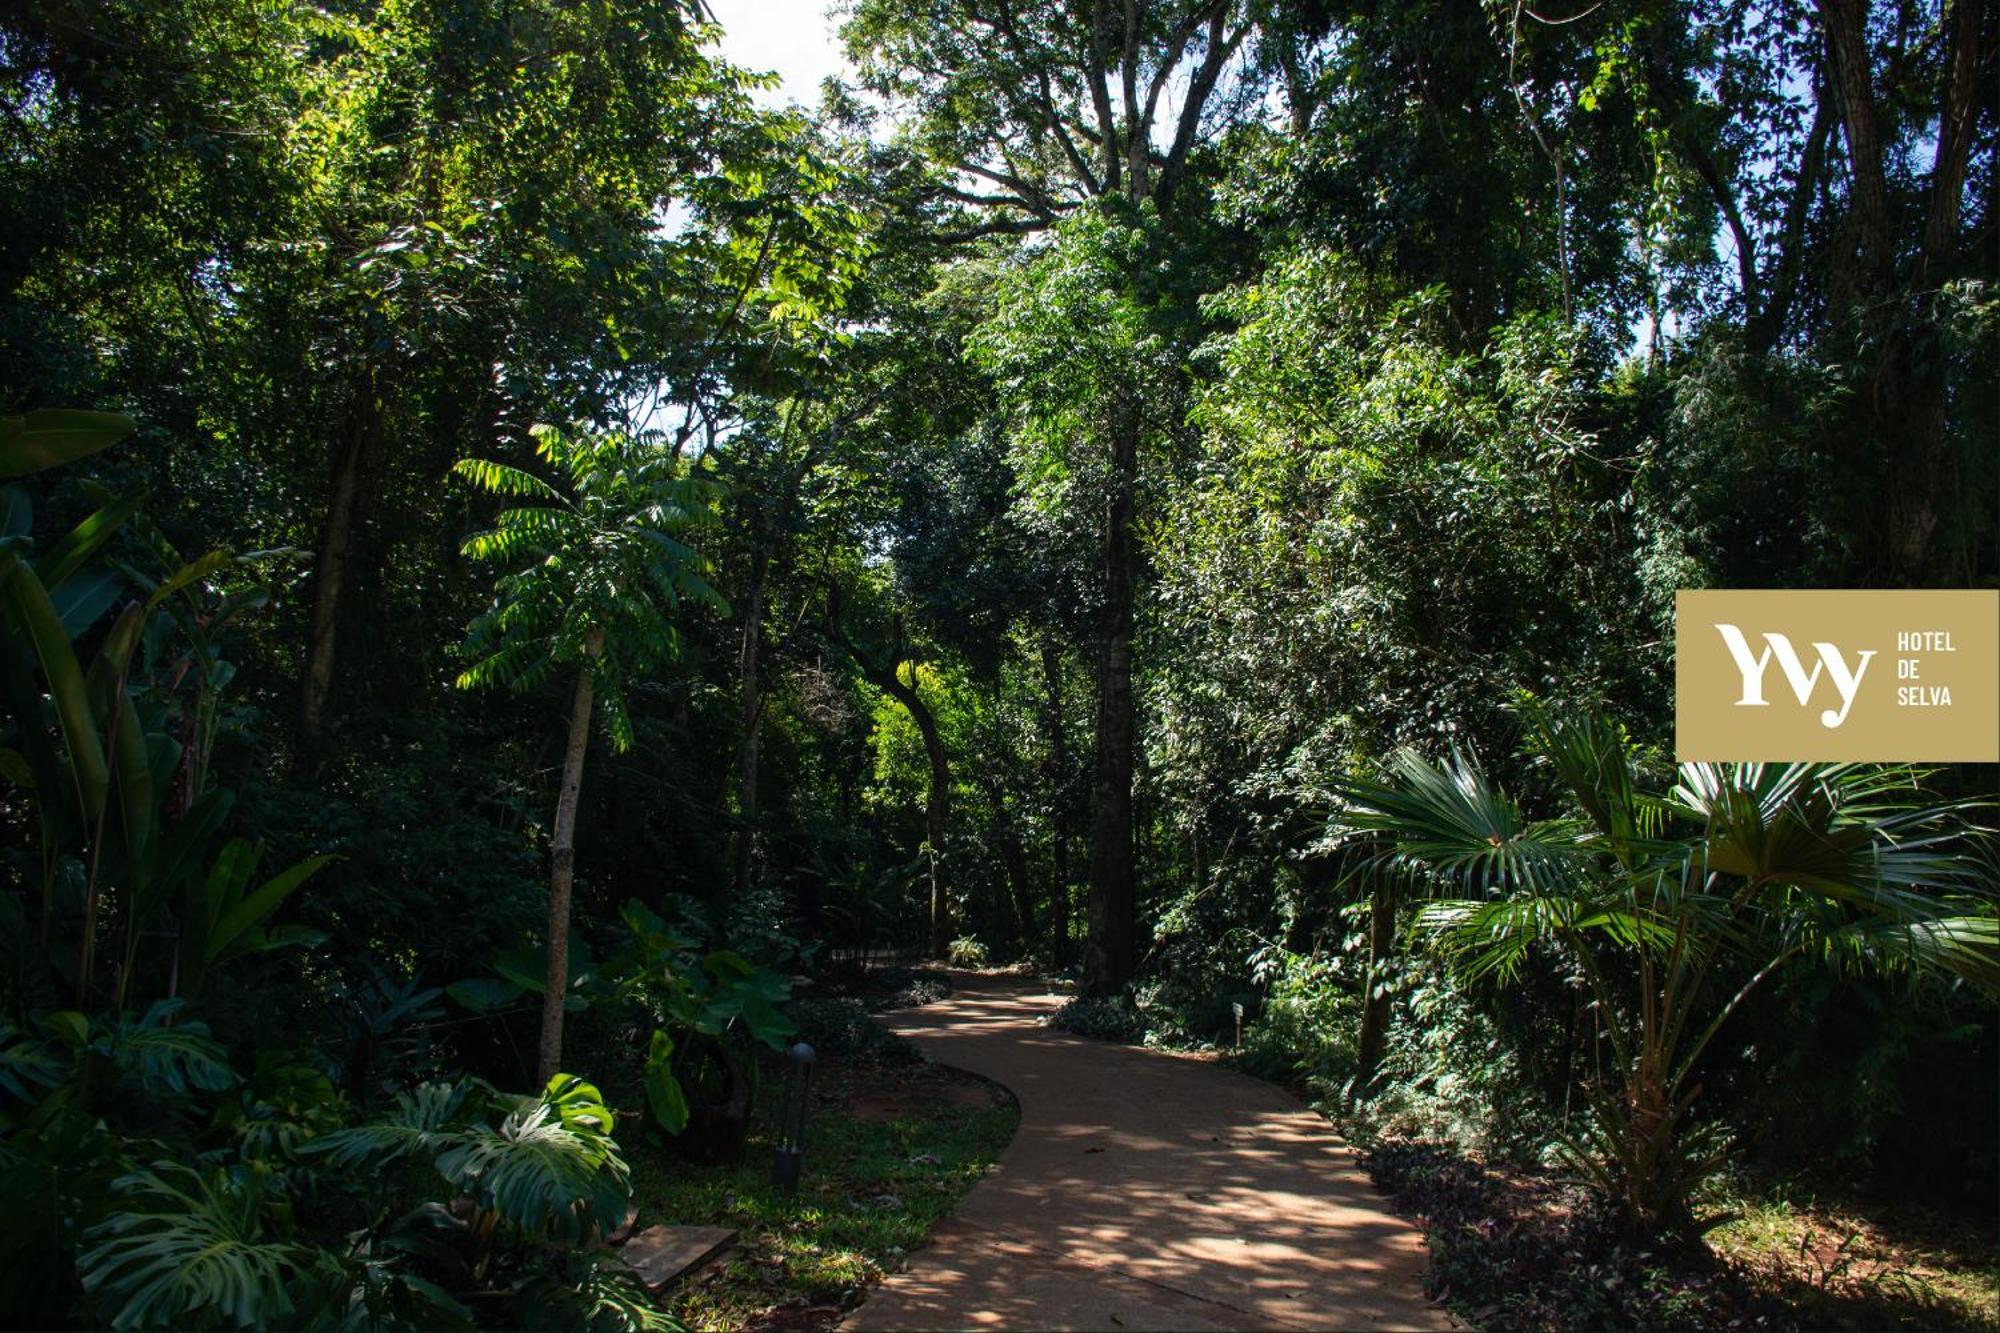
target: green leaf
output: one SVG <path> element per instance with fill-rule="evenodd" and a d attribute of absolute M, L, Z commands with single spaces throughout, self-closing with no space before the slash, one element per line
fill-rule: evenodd
<path fill-rule="evenodd" d="M 123 833 L 127 868 L 135 894 L 144 895 L 153 863 L 151 853 L 154 831 L 155 798 L 145 738 L 134 703 L 128 695 L 121 695 L 112 735 L 112 753 L 119 799 L 120 825 Z"/>
<path fill-rule="evenodd" d="M 88 1231 L 85 1249 L 76 1262 L 84 1293 L 106 1313 L 113 1329 L 209 1327 L 260 1327 L 285 1324 L 293 1309 L 287 1288 L 310 1251 L 263 1237 L 260 1175 L 246 1169 L 202 1175 L 183 1165 L 156 1162 L 152 1168 L 122 1177 L 113 1187 L 131 1202 Z"/>
<path fill-rule="evenodd" d="M 0 541 L 7 541 L 25 536 L 31 531 L 33 507 L 26 491 L 17 485 L 0 488 Z"/>
<path fill-rule="evenodd" d="M 679 1134 L 686 1126 L 690 1117 L 690 1107 L 678 1080 L 672 1070 L 673 1040 L 664 1030 L 656 1029 L 651 1037 L 644 1075 L 645 1089 L 655 1120 L 669 1134 Z"/>
<path fill-rule="evenodd" d="M 239 943 L 248 931 L 275 911 L 294 891 L 335 858 L 327 853 L 304 859 L 269 879 L 254 892 L 238 901 L 211 930 L 207 944 L 207 957 L 211 963 L 244 951 Z"/>
<path fill-rule="evenodd" d="M 45 1032 L 74 1050 L 80 1050 L 88 1044 L 90 1027 L 88 1017 L 79 1011 L 56 1011 L 42 1016 L 38 1021 Z"/>
<path fill-rule="evenodd" d="M 234 558 L 229 552 L 217 549 L 185 563 L 154 589 L 149 598 L 148 606 L 156 607 L 174 594 L 208 577 L 231 563 Z"/>
<path fill-rule="evenodd" d="M 145 503 L 148 494 L 141 489 L 126 495 L 98 510 L 59 541 L 36 561 L 36 571 L 46 587 L 54 591 L 109 541 Z"/>
<path fill-rule="evenodd" d="M 497 1129 L 477 1125 L 436 1157 L 437 1168 L 455 1187 L 532 1239 L 577 1243 L 596 1231 L 608 1230 L 622 1218 L 629 1195 L 628 1172 L 611 1135 L 615 1117 L 594 1086 L 570 1074 L 557 1074 L 538 1098 L 525 1100 Z"/>
<path fill-rule="evenodd" d="M 100 570 L 78 577 L 72 577 L 50 593 L 51 600 L 65 633 L 73 640 L 83 636 L 116 601 L 124 587 L 123 578 L 110 570 Z"/>
<path fill-rule="evenodd" d="M 434 1154 L 462 1143 L 465 1122 L 477 1105 L 470 1099 L 475 1085 L 426 1083 L 409 1092 L 397 1091 L 394 1095 L 395 1109 L 376 1122 L 316 1137 L 301 1148 L 303 1152 L 325 1155 L 334 1167 L 350 1169 L 363 1166 L 378 1168 L 409 1154 Z"/>
<path fill-rule="evenodd" d="M 0 552 L 0 604 L 18 627 L 23 628 L 40 664 L 57 711 L 82 811 L 87 820 L 94 819 L 103 806 L 109 780 L 103 740 L 91 713 L 85 679 L 71 642 L 45 589 L 33 572 L 9 552 Z"/>
<path fill-rule="evenodd" d="M 461 1005 L 476 1012 L 488 1012 L 514 1004 L 527 993 L 524 988 L 509 980 L 501 978 L 473 978 L 454 983 L 446 988 L 446 993 Z"/>
<path fill-rule="evenodd" d="M 488 460 L 465 458 L 454 463 L 451 472 L 490 494 L 535 497 L 561 502 L 561 494 L 543 480 L 519 469 Z"/>
<path fill-rule="evenodd" d="M 136 427 L 132 419 L 122 414 L 70 409 L 44 409 L 17 416 L 0 417 L 0 478 L 28 475 L 84 457 L 126 438 Z"/>

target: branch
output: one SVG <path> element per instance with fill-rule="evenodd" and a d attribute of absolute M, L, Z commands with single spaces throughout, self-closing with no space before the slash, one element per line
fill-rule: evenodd
<path fill-rule="evenodd" d="M 1955 240 L 1968 158 L 1978 113 L 1982 5 L 1976 0 L 1952 0 L 1949 13 L 1950 47 L 1932 175 L 1931 200 L 1919 265 L 1918 284 L 1926 287 L 1931 270 L 1947 261 Z"/>
<path fill-rule="evenodd" d="M 1202 22 L 1211 17 L 1211 9 L 1219 10 L 1227 6 L 1228 0 L 1212 0 L 1211 5 L 1197 4 L 1191 7 L 1169 39 L 1166 60 L 1155 73 L 1145 102 L 1145 123 L 1150 126 L 1155 116 L 1159 96 L 1173 72 L 1179 65 Z"/>
<path fill-rule="evenodd" d="M 1108 58 L 1104 43 L 1107 0 L 1093 0 L 1090 41 L 1091 61 L 1088 73 L 1092 97 L 1099 121 L 1098 141 L 1104 154 L 1105 162 L 1104 184 L 1107 191 L 1118 191 L 1121 187 L 1122 164 L 1118 150 L 1118 132 L 1108 86 Z"/>
<path fill-rule="evenodd" d="M 1866 282 L 1878 292 L 1887 286 L 1892 276 L 1893 245 L 1886 183 L 1883 167 L 1883 144 L 1873 96 L 1866 32 L 1867 0 L 1818 0 L 1832 56 L 1833 85 L 1845 132 L 1852 180 L 1852 199 Z"/>
<path fill-rule="evenodd" d="M 1666 66 L 1663 29 L 1655 24 L 1644 67 L 1649 87 L 1668 115 L 1670 133 L 1722 212 L 1734 243 L 1746 320 L 1755 318 L 1759 308 L 1759 281 L 1754 241 L 1745 222 L 1735 192 L 1694 132 L 1691 123 L 1692 113 L 1672 79 Z"/>
<path fill-rule="evenodd" d="M 1817 188 L 1834 119 L 1824 86 L 1816 83 L 1814 120 L 1808 134 L 1797 181 L 1787 205 L 1776 266 L 1767 303 L 1748 324 L 1748 341 L 1752 352 L 1768 351 L 1783 334 L 1801 267 L 1805 226 Z"/>
<path fill-rule="evenodd" d="M 1183 171 L 1209 98 L 1224 67 L 1251 31 L 1252 23 L 1247 18 L 1232 36 L 1224 37 L 1227 4 L 1218 4 L 1210 19 L 1208 47 L 1189 92 L 1162 176 L 1162 194 L 1170 194 Z"/>

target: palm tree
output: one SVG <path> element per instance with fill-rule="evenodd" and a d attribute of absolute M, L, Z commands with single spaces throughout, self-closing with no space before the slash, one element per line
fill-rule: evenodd
<path fill-rule="evenodd" d="M 1971 844 L 1987 835 L 1966 820 L 1969 803 L 1925 804 L 1914 770 L 1853 765 L 1682 765 L 1677 785 L 1661 795 L 1645 792 L 1635 749 L 1621 727 L 1596 713 L 1556 716 L 1532 703 L 1524 708 L 1531 755 L 1550 767 L 1570 807 L 1553 818 L 1532 820 L 1464 753 L 1437 765 L 1406 749 L 1390 758 L 1388 781 L 1340 780 L 1332 829 L 1338 839 L 1371 843 L 1374 870 L 1404 877 L 1436 896 L 1417 915 L 1418 928 L 1438 936 L 1465 976 L 1511 980 L 1536 949 L 1558 950 L 1591 993 L 1612 1057 L 1588 1090 L 1594 1122 L 1564 1148 L 1637 1233 L 1691 1240 L 1699 1235 L 1688 1198 L 1727 1152 L 1717 1131 L 1692 1120 L 1701 1057 L 1730 1019 L 1770 977 L 1793 965 L 1935 971 L 1992 990 L 2000 987 L 2000 896 Z"/>
<path fill-rule="evenodd" d="M 472 621 L 465 650 L 474 661 L 456 680 L 460 688 L 497 686 L 526 692 L 561 673 L 575 673 L 570 721 L 551 842 L 551 891 L 537 1079 L 546 1084 L 560 1069 L 577 804 L 593 711 L 600 706 L 613 747 L 621 752 L 633 742 L 625 691 L 629 682 L 672 659 L 678 647 L 675 612 L 687 598 L 727 611 L 726 603 L 706 579 L 709 562 L 679 537 L 712 520 L 715 482 L 691 475 L 669 450 L 654 448 L 621 432 L 567 431 L 543 424 L 532 429 L 539 457 L 559 477 L 567 491 L 527 472 L 487 460 L 464 459 L 453 472 L 487 493 L 537 501 L 501 511 L 492 527 L 465 540 L 463 554 L 508 567 L 496 581 L 495 604 Z"/>

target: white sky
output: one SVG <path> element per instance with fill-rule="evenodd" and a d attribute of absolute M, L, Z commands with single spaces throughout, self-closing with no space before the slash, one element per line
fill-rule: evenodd
<path fill-rule="evenodd" d="M 822 79 L 848 70 L 836 36 L 837 22 L 826 13 L 835 0 L 708 0 L 708 6 L 724 30 L 719 49 L 731 63 L 755 71 L 776 71 L 784 80 L 780 91 L 759 95 L 758 101 L 776 106 L 795 101 L 809 107 L 817 106 Z"/>

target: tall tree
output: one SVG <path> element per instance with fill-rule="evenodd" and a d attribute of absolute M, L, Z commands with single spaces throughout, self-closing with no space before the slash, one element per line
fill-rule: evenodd
<path fill-rule="evenodd" d="M 558 477 L 561 487 L 521 469 L 483 458 L 460 460 L 455 473 L 488 494 L 539 502 L 501 510 L 492 527 L 465 540 L 465 555 L 509 567 L 496 582 L 496 602 L 471 625 L 466 651 L 475 659 L 457 678 L 461 688 L 535 689 L 563 671 L 574 676 L 551 843 L 550 892 L 537 1078 L 544 1084 L 560 1070 L 574 862 L 576 812 L 594 712 L 602 711 L 614 749 L 627 749 L 634 738 L 626 686 L 672 659 L 680 639 L 676 613 L 684 599 L 727 609 L 707 580 L 707 561 L 679 538 L 711 519 L 713 483 L 694 476 L 667 450 L 618 433 L 539 426 L 532 431 L 541 463 Z"/>
<path fill-rule="evenodd" d="M 863 0 L 843 34 L 867 84 L 903 108 L 920 149 L 949 173 L 936 192 L 970 210 L 962 238 L 1043 231 L 1093 202 L 1115 217 L 1145 209 L 1162 218 L 1189 207 L 1188 180 L 1198 147 L 1257 101 L 1257 65 L 1241 57 L 1258 26 L 1258 7 L 1233 0 L 1189 0 L 1174 4 L 1088 0 L 1026 8 L 989 0 L 952 0 L 943 10 L 902 0 Z M 1097 678 L 1097 754 L 1091 862 L 1091 940 L 1085 984 L 1096 993 L 1125 988 L 1136 966 L 1136 884 L 1132 798 L 1136 735 L 1132 672 L 1140 557 L 1136 533 L 1143 439 L 1165 406 L 1130 382 L 1107 386 L 1109 407 L 1095 427 L 1109 461 L 1101 520 L 1102 575 Z"/>

